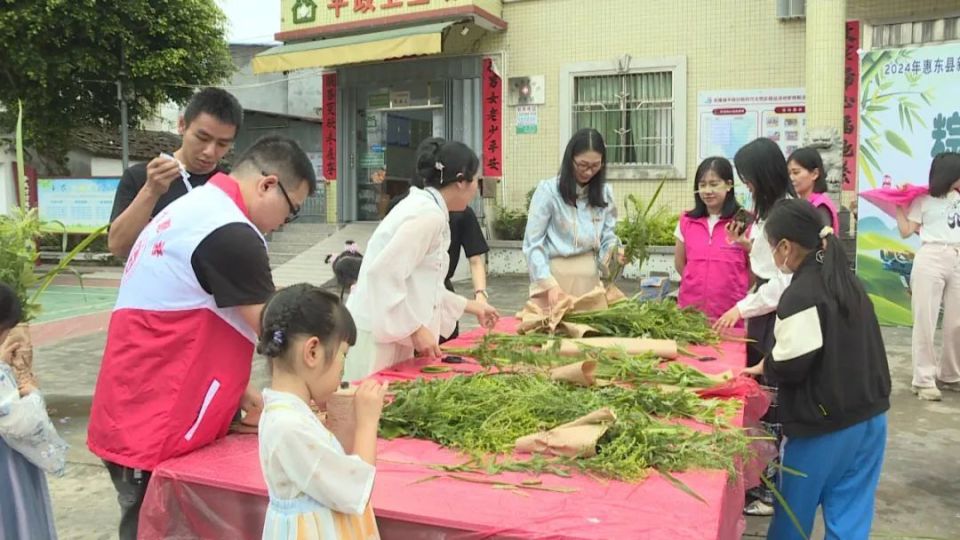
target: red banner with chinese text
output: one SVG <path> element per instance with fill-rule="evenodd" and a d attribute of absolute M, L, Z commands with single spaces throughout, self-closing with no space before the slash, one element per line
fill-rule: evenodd
<path fill-rule="evenodd" d="M 847 21 L 846 26 L 845 55 L 845 81 L 843 135 L 843 181 L 842 190 L 847 191 L 856 191 L 858 138 L 859 108 L 859 96 L 860 66 L 859 51 L 861 44 L 861 25 L 859 21 Z"/>
<path fill-rule="evenodd" d="M 502 83 L 501 78 L 494 70 L 492 58 L 484 58 L 482 72 L 483 147 L 482 151 L 483 161 L 482 175 L 486 177 L 502 178 Z"/>
<path fill-rule="evenodd" d="M 322 80 L 322 169 L 324 179 L 329 182 L 336 181 L 337 177 L 337 73 L 325 73 Z"/>

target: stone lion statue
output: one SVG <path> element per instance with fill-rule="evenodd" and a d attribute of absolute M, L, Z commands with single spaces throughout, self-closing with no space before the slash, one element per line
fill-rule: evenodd
<path fill-rule="evenodd" d="M 802 142 L 803 146 L 816 148 L 821 155 L 824 166 L 829 193 L 838 193 L 842 190 L 843 172 L 843 158 L 842 154 L 843 148 L 842 135 L 838 129 L 830 127 L 808 128 Z"/>

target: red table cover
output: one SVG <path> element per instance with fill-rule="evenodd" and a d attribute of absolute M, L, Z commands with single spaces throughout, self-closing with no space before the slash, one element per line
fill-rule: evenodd
<path fill-rule="evenodd" d="M 599 480 L 578 474 L 569 479 L 542 475 L 543 485 L 576 488 L 574 493 L 526 491 L 521 494 L 448 478 L 426 479 L 437 474 L 429 465 L 462 462 L 462 457 L 429 441 L 398 439 L 378 442 L 378 472 L 372 499 L 382 538 L 412 539 L 541 538 L 595 539 L 739 539 L 744 529 L 742 510 L 745 486 L 754 484 L 761 459 L 740 469 L 745 472 L 732 479 L 723 471 L 695 471 L 675 475 L 708 502 L 696 500 L 655 473 L 639 484 Z M 260 538 L 268 498 L 259 464 L 256 435 L 232 435 L 205 448 L 161 464 L 154 472 L 141 512 L 140 538 L 150 540 L 164 538 Z M 713 390 L 709 394 L 743 399 L 746 405 L 738 423 L 755 425 L 770 401 L 753 380 L 740 378 Z M 681 359 L 709 373 L 741 369 L 745 362 L 744 344 L 724 343 L 719 350 L 707 347 L 694 348 L 695 353 L 718 357 L 712 362 Z M 403 380 L 424 376 L 420 369 L 428 360 L 413 360 L 376 375 L 379 380 Z M 475 331 L 450 344 L 455 347 L 467 347 L 484 333 Z M 497 331 L 514 332 L 518 322 L 507 318 L 499 323 Z M 518 482 L 531 475 L 507 472 L 498 478 Z M 464 363 L 456 369 L 473 370 L 477 367 Z"/>

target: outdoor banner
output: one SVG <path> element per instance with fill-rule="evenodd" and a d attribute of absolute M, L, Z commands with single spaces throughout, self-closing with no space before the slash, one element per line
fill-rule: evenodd
<path fill-rule="evenodd" d="M 960 45 L 959 43 L 914 48 L 875 50 L 862 54 L 860 63 L 858 177 L 858 194 L 857 272 L 873 302 L 881 324 L 911 326 L 910 276 L 919 240 L 916 236 L 903 240 L 897 229 L 894 204 L 888 204 L 899 197 L 892 192 L 905 184 L 927 187 L 931 157 L 945 151 L 960 151 Z"/>
<path fill-rule="evenodd" d="M 323 156 L 322 175 L 323 179 L 328 182 L 336 181 L 338 168 L 337 155 L 337 73 L 332 72 L 323 74 L 322 81 L 322 152 Z"/>
<path fill-rule="evenodd" d="M 856 169 L 858 138 L 858 99 L 860 59 L 858 54 L 861 44 L 861 23 L 857 21 L 848 21 L 846 25 L 845 54 L 844 103 L 843 154 L 843 172 L 842 191 L 856 193 Z"/>
<path fill-rule="evenodd" d="M 761 89 L 708 91 L 698 93 L 698 129 L 697 164 L 707 157 L 720 156 L 733 161 L 734 156 L 740 148 L 758 137 L 766 137 L 777 143 L 786 157 L 798 148 L 803 138 L 806 126 L 805 109 L 805 91 L 801 88 Z M 744 184 L 738 181 L 735 185 L 735 193 L 740 203 L 746 207 L 752 207 L 749 192 Z"/>
<path fill-rule="evenodd" d="M 498 178 L 502 177 L 502 81 L 494 66 L 494 60 L 490 58 L 483 58 L 482 78 L 483 148 L 482 152 L 483 160 L 482 174 L 486 177 Z"/>
<path fill-rule="evenodd" d="M 103 178 L 66 178 L 38 179 L 37 184 L 37 203 L 39 218 L 49 224 L 56 221 L 49 230 L 62 231 L 61 223 L 69 233 L 90 233 L 109 223 L 115 194 L 120 181 L 119 177 L 105 177 Z"/>

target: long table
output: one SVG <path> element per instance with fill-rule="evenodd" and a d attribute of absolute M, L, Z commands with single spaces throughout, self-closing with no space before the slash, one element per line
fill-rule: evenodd
<path fill-rule="evenodd" d="M 730 478 L 724 471 L 693 471 L 675 475 L 707 502 L 699 501 L 655 473 L 641 483 L 605 481 L 582 475 L 563 478 L 547 475 L 539 478 L 545 486 L 573 488 L 574 492 L 528 491 L 518 493 L 438 475 L 431 465 L 460 463 L 464 458 L 427 440 L 378 440 L 377 478 L 371 499 L 383 539 L 565 538 L 570 539 L 739 539 L 744 529 L 742 510 L 746 481 L 744 471 L 758 467 L 740 466 L 740 474 Z M 141 513 L 140 538 L 149 540 L 165 538 L 260 538 L 268 497 L 259 463 L 256 435 L 232 435 L 194 453 L 166 461 L 155 469 Z M 746 405 L 735 421 L 739 425 L 754 425 L 769 405 L 768 399 L 752 380 L 736 379 L 716 392 L 743 399 Z M 745 363 L 744 344 L 724 343 L 718 348 L 694 348 L 692 352 L 717 358 L 711 362 L 683 359 L 709 374 L 741 369 Z M 412 360 L 374 376 L 382 380 L 407 380 L 425 375 L 420 370 L 428 361 Z M 455 347 L 468 347 L 484 334 L 476 330 L 450 343 Z M 506 472 L 496 478 L 519 483 L 532 475 Z M 500 322 L 496 331 L 514 332 L 517 321 L 507 319 Z M 477 368 L 463 363 L 456 368 L 470 371 Z"/>

